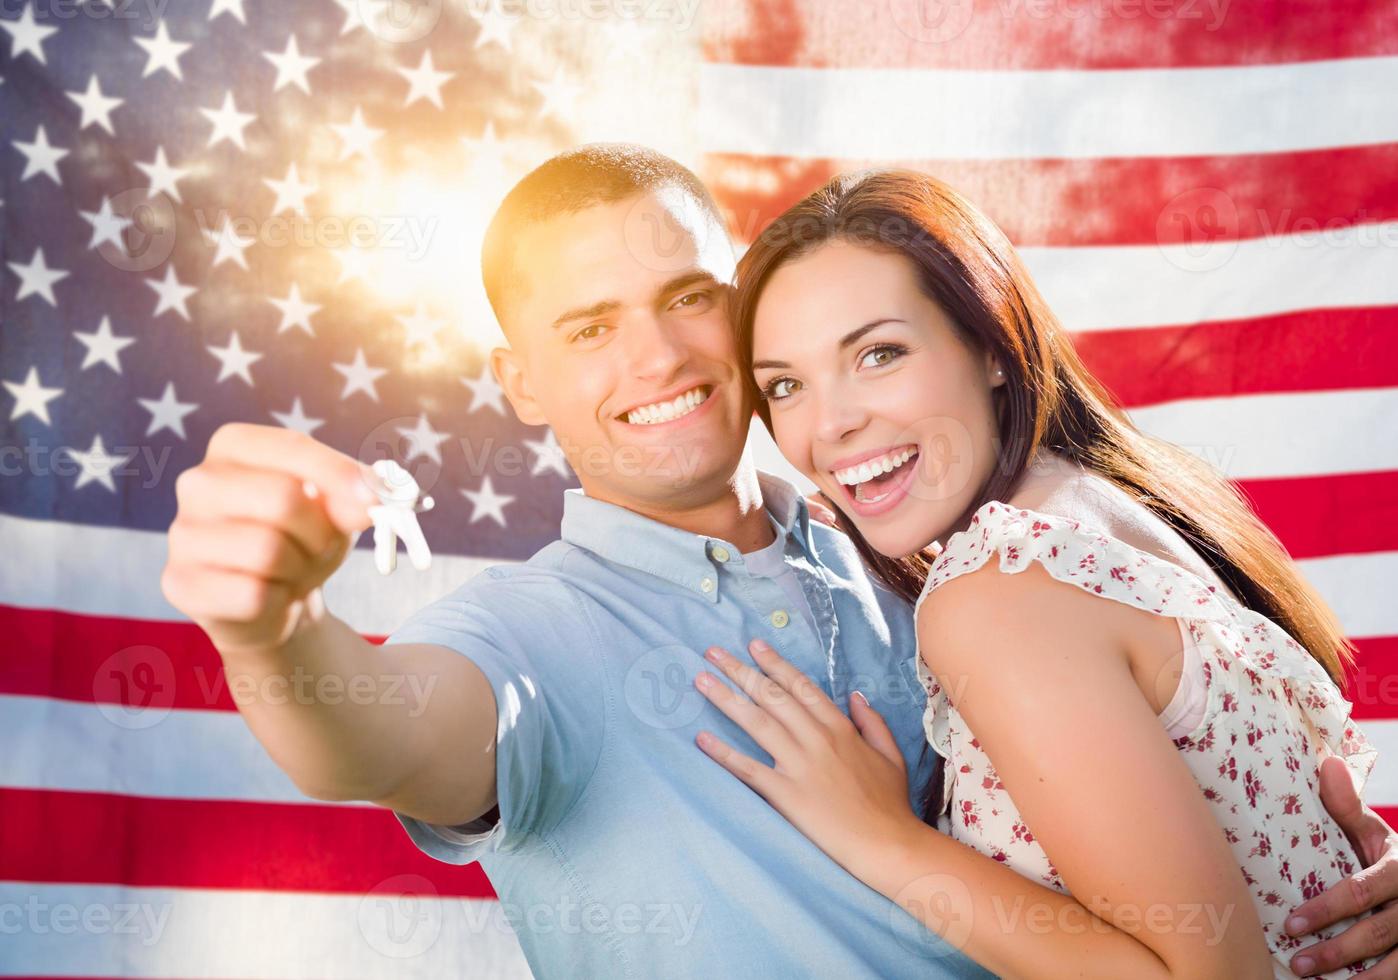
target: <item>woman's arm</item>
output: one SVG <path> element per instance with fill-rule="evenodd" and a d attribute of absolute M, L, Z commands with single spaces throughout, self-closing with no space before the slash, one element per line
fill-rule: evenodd
<path fill-rule="evenodd" d="M 924 826 L 908 808 L 902 758 L 877 713 L 853 700 L 851 712 L 865 739 L 815 685 L 766 647 L 753 646 L 766 678 L 730 657 L 720 668 L 754 699 L 748 703 L 715 681 L 699 688 L 774 757 L 770 768 L 701 735 L 701 746 L 771 802 L 847 870 L 904 907 L 990 970 L 1005 976 L 1144 977 L 1272 977 L 1271 961 L 1252 899 L 1233 854 L 1190 772 L 1137 687 L 1126 652 L 1134 634 L 1149 633 L 1154 616 L 1056 582 L 1037 565 L 1011 576 L 991 565 L 944 585 L 923 602 L 918 630 L 923 654 L 992 761 L 1002 782 L 1075 898 L 1066 896 Z"/>

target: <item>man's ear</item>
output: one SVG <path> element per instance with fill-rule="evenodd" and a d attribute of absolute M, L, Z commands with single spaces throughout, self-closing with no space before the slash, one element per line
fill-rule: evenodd
<path fill-rule="evenodd" d="M 520 421 L 527 425 L 544 425 L 548 423 L 537 403 L 527 376 L 527 371 L 518 353 L 508 347 L 496 347 L 490 351 L 490 363 L 492 372 Z"/>

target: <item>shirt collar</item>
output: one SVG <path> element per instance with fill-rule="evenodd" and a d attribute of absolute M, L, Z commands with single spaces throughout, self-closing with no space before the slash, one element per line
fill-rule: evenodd
<path fill-rule="evenodd" d="M 725 550 L 736 557 L 740 552 L 737 546 L 727 540 L 680 530 L 614 504 L 589 497 L 579 487 L 565 490 L 561 534 L 562 539 L 612 562 L 660 577 L 696 594 L 718 601 L 717 567 L 721 564 L 713 557 L 715 550 Z M 790 482 L 760 470 L 757 475 L 764 505 L 781 526 L 784 534 L 795 539 L 812 562 L 819 562 L 812 536 L 807 502 Z"/>

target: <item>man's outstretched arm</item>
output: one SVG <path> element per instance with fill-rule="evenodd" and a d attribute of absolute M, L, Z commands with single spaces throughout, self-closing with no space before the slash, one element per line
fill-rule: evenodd
<path fill-rule="evenodd" d="M 302 792 L 316 799 L 373 801 L 430 822 L 452 825 L 469 822 L 495 803 L 495 700 L 486 678 L 470 660 L 445 647 L 425 643 L 376 646 L 324 609 L 320 586 L 346 558 L 358 532 L 369 526 L 374 474 L 356 460 L 292 429 L 231 423 L 213 433 L 203 462 L 181 474 L 176 483 L 178 511 L 169 533 L 169 555 L 160 583 L 167 599 L 204 629 L 220 654 L 235 703 L 256 737 Z"/>

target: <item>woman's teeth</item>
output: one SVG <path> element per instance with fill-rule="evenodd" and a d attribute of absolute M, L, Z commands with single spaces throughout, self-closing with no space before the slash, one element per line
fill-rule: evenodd
<path fill-rule="evenodd" d="M 901 450 L 868 460 L 856 465 L 835 471 L 833 474 L 838 482 L 844 485 L 857 487 L 883 474 L 888 473 L 904 464 L 917 455 L 918 450 L 913 447 L 907 447 Z"/>
<path fill-rule="evenodd" d="M 626 414 L 626 421 L 631 424 L 654 424 L 669 421 L 689 414 L 705 401 L 710 391 L 703 385 L 686 392 L 672 401 L 653 404 L 630 410 Z"/>

